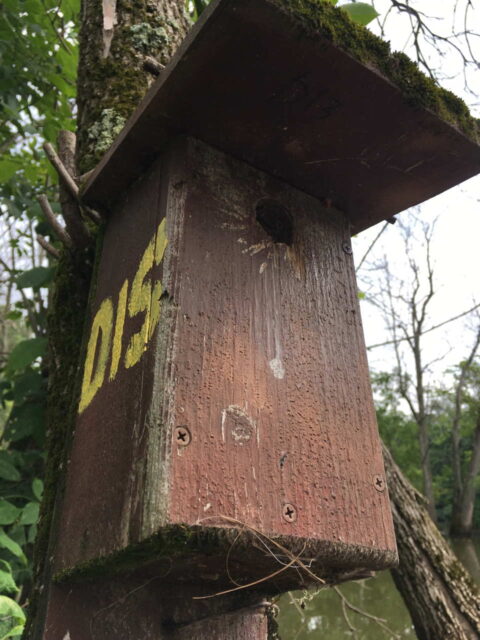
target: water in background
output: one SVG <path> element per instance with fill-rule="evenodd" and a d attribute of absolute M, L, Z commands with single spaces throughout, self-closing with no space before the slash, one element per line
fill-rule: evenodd
<path fill-rule="evenodd" d="M 340 591 L 350 604 L 373 616 L 384 619 L 391 632 L 384 629 L 371 619 L 346 608 L 346 612 L 351 625 L 359 631 L 355 637 L 349 628 L 344 616 L 341 597 L 332 589 L 321 590 L 316 593 L 308 591 L 307 598 L 303 592 L 286 593 L 278 602 L 280 610 L 278 621 L 282 640 L 347 640 L 354 637 L 358 640 L 387 640 L 400 639 L 417 640 L 410 617 L 401 597 L 395 587 L 389 572 L 382 572 L 372 579 L 356 582 L 351 582 L 341 586 Z M 480 537 L 472 541 L 454 541 L 453 546 L 457 555 L 480 586 Z"/>

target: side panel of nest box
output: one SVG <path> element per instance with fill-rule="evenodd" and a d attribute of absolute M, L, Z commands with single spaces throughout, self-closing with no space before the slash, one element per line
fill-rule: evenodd
<path fill-rule="evenodd" d="M 97 286 L 77 425 L 71 455 L 56 564 L 59 570 L 75 567 L 149 539 L 171 525 L 188 525 L 218 531 L 225 528 L 292 542 L 301 541 L 322 566 L 381 568 L 395 561 L 395 542 L 367 366 L 348 227 L 344 214 L 293 188 L 192 139 L 178 142 L 131 191 L 111 217 L 106 233 Z"/>

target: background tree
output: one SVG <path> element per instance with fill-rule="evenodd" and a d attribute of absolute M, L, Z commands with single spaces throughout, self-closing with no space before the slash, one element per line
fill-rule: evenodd
<path fill-rule="evenodd" d="M 417 218 L 407 224 L 402 221 L 396 222 L 402 237 L 406 267 L 399 275 L 392 269 L 386 255 L 374 266 L 374 276 L 367 285 L 369 301 L 380 310 L 389 333 L 396 364 L 392 379 L 395 383 L 395 392 L 407 405 L 417 426 L 418 433 L 423 492 L 427 500 L 428 508 L 431 518 L 436 521 L 435 502 L 430 454 L 430 425 L 431 415 L 429 391 L 426 381 L 429 364 L 424 362 L 423 336 L 425 331 L 432 323 L 429 317 L 429 307 L 435 293 L 434 273 L 431 256 L 431 247 L 433 227 Z M 419 257 L 418 247 L 420 243 L 424 249 Z"/>
<path fill-rule="evenodd" d="M 452 423 L 452 454 L 453 488 L 452 513 L 450 532 L 452 536 L 472 536 L 475 501 L 477 490 L 477 478 L 480 471 L 480 363 L 476 357 L 480 344 L 480 327 L 476 333 L 471 351 L 466 360 L 458 366 L 454 396 Z"/>

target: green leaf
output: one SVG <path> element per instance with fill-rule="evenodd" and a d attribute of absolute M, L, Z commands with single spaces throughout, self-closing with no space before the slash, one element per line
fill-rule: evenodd
<path fill-rule="evenodd" d="M 37 523 L 39 515 L 39 509 L 40 505 L 36 502 L 29 502 L 24 508 L 21 515 L 19 524 L 24 525 L 32 525 Z"/>
<path fill-rule="evenodd" d="M 21 475 L 15 467 L 11 461 L 9 454 L 5 451 L 0 451 L 0 477 L 1 479 L 13 482 L 19 482 L 21 479 Z"/>
<path fill-rule="evenodd" d="M 379 15 L 372 5 L 362 2 L 353 2 L 341 6 L 340 8 L 348 13 L 351 19 L 356 23 L 364 26 L 368 24 L 375 19 Z"/>
<path fill-rule="evenodd" d="M 0 525 L 8 525 L 13 523 L 18 517 L 21 511 L 14 505 L 8 501 L 0 498 Z"/>
<path fill-rule="evenodd" d="M 16 279 L 17 288 L 21 289 L 30 287 L 36 289 L 47 286 L 51 281 L 55 272 L 55 267 L 36 267 L 20 274 Z"/>
<path fill-rule="evenodd" d="M 6 634 L 1 636 L 0 640 L 6 640 L 9 638 L 15 638 L 13 637 L 19 638 L 23 635 L 24 627 L 24 625 L 16 625 L 16 626 L 9 630 Z"/>
<path fill-rule="evenodd" d="M 32 545 L 35 541 L 38 530 L 38 528 L 36 524 L 33 525 L 28 528 L 27 540 L 29 544 L 30 542 Z"/>
<path fill-rule="evenodd" d="M 32 489 L 34 496 L 38 499 L 36 500 L 41 501 L 43 493 L 44 487 L 42 480 L 35 478 L 32 483 Z"/>
<path fill-rule="evenodd" d="M 22 633 L 26 618 L 23 610 L 13 599 L 3 595 L 0 595 L 0 619 L 1 623 L 0 630 L 1 635 L 0 640 L 4 640 L 20 634 Z"/>
<path fill-rule="evenodd" d="M 47 339 L 42 337 L 43 338 L 34 338 L 25 340 L 17 344 L 12 351 L 7 361 L 6 370 L 10 372 L 23 369 L 39 357 L 44 355 L 47 343 Z"/>
<path fill-rule="evenodd" d="M 357 291 L 357 296 L 359 300 L 363 300 L 367 297 L 366 296 L 365 292 L 361 291 Z"/>
<path fill-rule="evenodd" d="M 0 560 L 0 592 L 9 593 L 15 593 L 19 591 L 12 574 L 12 570 L 10 564 L 4 560 Z"/>
<path fill-rule="evenodd" d="M 16 405 L 19 405 L 26 401 L 39 400 L 44 400 L 46 393 L 46 381 L 45 379 L 38 370 L 26 369 L 25 371 L 15 377 L 13 381 L 13 394 Z"/>
<path fill-rule="evenodd" d="M 8 534 L 10 539 L 16 543 L 23 549 L 27 543 L 27 527 L 19 524 L 16 524 L 10 528 Z"/>
<path fill-rule="evenodd" d="M 26 402 L 19 406 L 14 406 L 12 410 L 4 432 L 4 438 L 12 443 L 33 435 L 41 439 L 44 428 L 45 407 L 43 403 L 33 402 Z"/>
<path fill-rule="evenodd" d="M 20 168 L 19 162 L 6 158 L 0 161 L 0 182 L 4 183 L 8 181 Z"/>
<path fill-rule="evenodd" d="M 17 622 L 22 623 L 26 622 L 26 617 L 24 612 L 22 608 L 13 600 L 5 596 L 0 595 L 0 617 L 10 617 L 14 618 Z"/>
<path fill-rule="evenodd" d="M 18 544 L 8 536 L 2 528 L 0 528 L 0 547 L 8 550 L 15 556 L 21 560 L 27 566 L 27 559 L 22 549 L 19 544 Z M 0 607 L 0 617 L 1 615 L 1 605 Z"/>

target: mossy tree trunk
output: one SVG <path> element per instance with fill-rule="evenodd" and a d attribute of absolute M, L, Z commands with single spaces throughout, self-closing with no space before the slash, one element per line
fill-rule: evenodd
<path fill-rule="evenodd" d="M 473 640 L 480 638 L 480 594 L 472 579 L 456 557 L 430 517 L 425 505 L 425 500 L 410 484 L 404 477 L 385 446 L 384 457 L 393 512 L 400 562 L 399 567 L 392 572 L 395 583 L 409 609 L 419 640 Z"/>
<path fill-rule="evenodd" d="M 80 35 L 80 56 L 78 74 L 78 90 L 77 165 L 80 172 L 84 173 L 93 168 L 108 148 L 146 92 L 153 79 L 151 74 L 144 67 L 146 56 L 153 57 L 163 64 L 168 61 L 184 37 L 190 25 L 183 0 L 82 0 Z"/>

